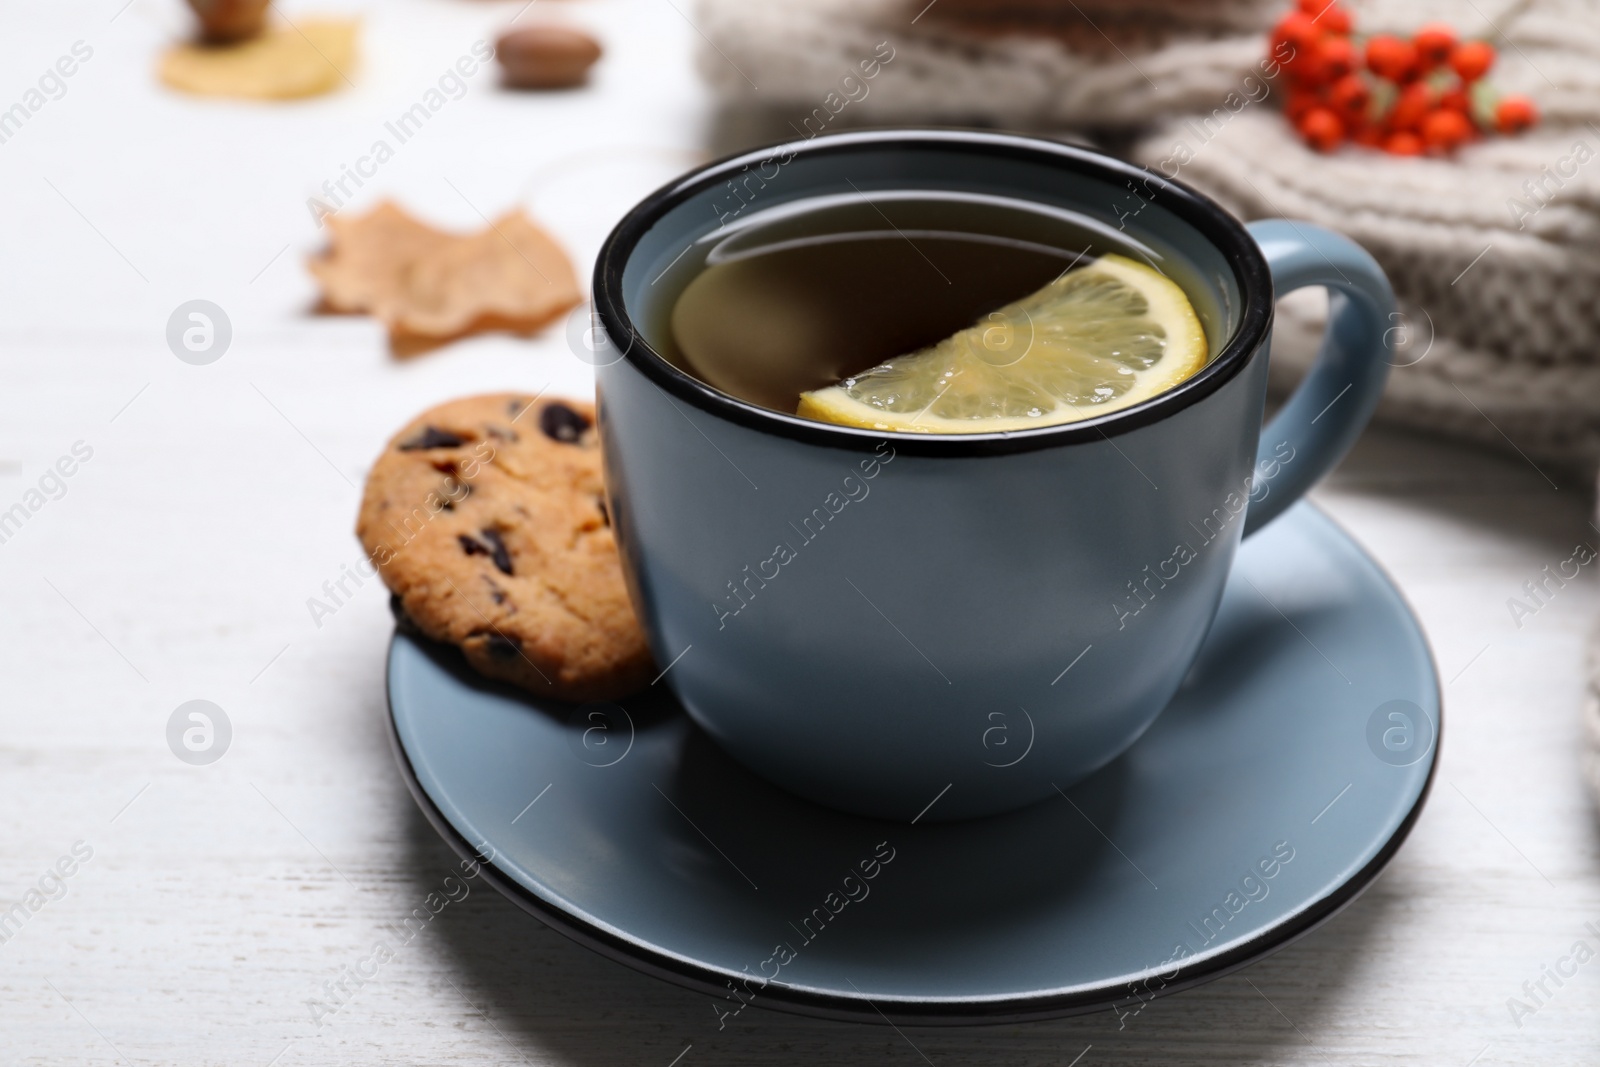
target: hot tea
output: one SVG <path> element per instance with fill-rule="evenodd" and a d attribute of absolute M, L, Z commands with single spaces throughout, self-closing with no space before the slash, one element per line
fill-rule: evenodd
<path fill-rule="evenodd" d="M 663 355 L 680 368 L 719 389 L 756 405 L 829 421 L 916 432 L 983 432 L 1052 424 L 1124 407 L 1162 391 L 1196 371 L 1212 353 L 1195 311 L 1217 320 L 1172 279 L 1195 280 L 1185 261 L 1132 240 L 1114 228 L 1072 211 L 997 197 L 907 190 L 819 197 L 766 209 L 702 239 L 669 271 L 652 337 Z"/>

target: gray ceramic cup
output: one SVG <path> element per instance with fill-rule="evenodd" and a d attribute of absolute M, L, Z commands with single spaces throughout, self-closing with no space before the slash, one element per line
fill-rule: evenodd
<path fill-rule="evenodd" d="M 609 345 L 595 361 L 610 505 L 632 595 L 664 677 L 689 714 L 730 754 L 760 775 L 808 799 L 859 814 L 906 821 L 965 818 L 1007 811 L 1051 796 L 1112 761 L 1141 735 L 1179 689 L 1213 621 L 1239 541 L 1281 513 L 1342 457 L 1371 415 L 1387 376 L 1393 293 L 1375 261 L 1351 241 L 1307 223 L 1268 221 L 1245 226 L 1209 199 L 1165 177 L 1077 147 L 990 132 L 890 130 L 821 136 L 712 163 L 651 195 L 618 224 L 597 260 L 593 304 Z M 912 189 L 992 194 L 1075 211 L 1194 269 L 1186 283 L 1218 352 L 1198 374 L 1145 403 L 1082 422 L 1005 434 L 933 435 L 886 433 L 822 424 L 747 404 L 682 373 L 653 349 L 647 324 L 660 319 L 656 281 L 694 243 L 728 225 L 729 214 L 822 195 Z M 1308 284 L 1331 290 L 1330 324 L 1317 364 L 1281 412 L 1262 428 L 1273 299 Z"/>

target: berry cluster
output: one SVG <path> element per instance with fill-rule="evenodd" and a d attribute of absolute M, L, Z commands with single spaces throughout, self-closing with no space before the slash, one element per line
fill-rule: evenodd
<path fill-rule="evenodd" d="M 1449 26 L 1433 23 L 1417 31 L 1409 40 L 1387 35 L 1355 36 L 1351 16 L 1333 0 L 1298 0 L 1297 7 L 1279 21 L 1270 35 L 1273 55 L 1281 61 L 1289 83 L 1285 114 L 1306 142 L 1319 151 L 1330 152 L 1347 141 L 1399 155 L 1448 154 L 1490 129 L 1509 135 L 1537 122 L 1537 109 L 1525 96 L 1499 96 L 1483 79 L 1496 60 L 1495 48 L 1482 40 L 1460 40 Z"/>

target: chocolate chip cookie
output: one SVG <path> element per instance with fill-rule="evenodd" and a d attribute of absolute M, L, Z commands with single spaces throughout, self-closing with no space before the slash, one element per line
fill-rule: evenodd
<path fill-rule="evenodd" d="M 407 619 L 426 637 L 458 646 L 477 671 L 544 696 L 573 701 L 614 699 L 645 686 L 654 673 L 651 657 L 628 596 L 605 503 L 600 452 L 592 405 L 576 401 L 496 394 L 451 401 L 423 413 L 391 440 L 369 474 L 355 531 Z"/>

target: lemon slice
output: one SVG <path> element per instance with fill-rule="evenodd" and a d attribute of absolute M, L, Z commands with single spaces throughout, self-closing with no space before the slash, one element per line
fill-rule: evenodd
<path fill-rule="evenodd" d="M 1126 257 L 1108 253 L 934 345 L 887 361 L 834 385 L 802 394 L 796 414 L 821 421 L 888 431 L 931 433 L 972 433 L 1010 431 L 1071 422 L 1129 407 L 1167 390 L 1199 370 L 1208 357 L 1204 331 L 1181 287 L 1156 271 Z"/>

